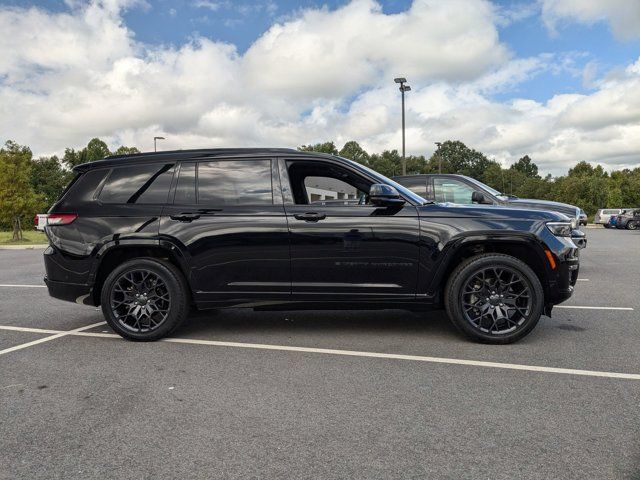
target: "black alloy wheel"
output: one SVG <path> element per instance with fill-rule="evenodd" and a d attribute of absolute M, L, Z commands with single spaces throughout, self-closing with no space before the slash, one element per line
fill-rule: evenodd
<path fill-rule="evenodd" d="M 171 303 L 171 297 L 166 284 L 160 276 L 150 270 L 141 269 L 126 271 L 116 279 L 111 290 L 110 307 L 119 324 L 124 328 L 137 333 L 143 333 L 150 332 L 158 328 L 167 318 Z"/>
<path fill-rule="evenodd" d="M 172 264 L 164 260 L 152 258 L 141 258 L 127 261 L 116 268 L 105 279 L 101 293 L 101 305 L 106 320 L 112 329 L 125 338 L 140 341 L 152 341 L 166 336 L 178 327 L 187 317 L 189 310 L 188 286 L 181 272 Z"/>
<path fill-rule="evenodd" d="M 518 272 L 508 267 L 487 267 L 470 276 L 464 284 L 461 293 L 461 300 L 465 319 L 474 327 L 485 333 L 499 335 L 512 332 L 524 323 L 530 315 L 532 310 L 532 295 L 530 286 L 524 277 Z"/>
<path fill-rule="evenodd" d="M 445 291 L 445 307 L 449 317 L 458 330 L 475 340 L 486 343 L 503 344 L 515 342 L 530 333 L 538 322 L 544 308 L 544 294 L 541 283 L 537 275 L 527 264 L 512 256 L 494 253 L 486 253 L 467 259 L 455 268 L 449 277 Z"/>

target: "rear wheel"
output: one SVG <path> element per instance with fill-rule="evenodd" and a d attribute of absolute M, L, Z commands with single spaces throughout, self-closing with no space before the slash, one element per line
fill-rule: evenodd
<path fill-rule="evenodd" d="M 524 337 L 536 326 L 542 313 L 544 304 L 544 294 L 538 277 L 525 263 L 511 256 L 500 254 L 484 254 L 469 259 L 461 263 L 450 276 L 445 291 L 445 306 L 452 323 L 464 334 L 477 341 L 496 344 L 505 344 L 514 342 Z"/>
<path fill-rule="evenodd" d="M 608 224 L 604 224 L 604 228 L 609 229 L 611 226 Z"/>
<path fill-rule="evenodd" d="M 187 318 L 189 307 L 186 282 L 180 271 L 173 264 L 153 258 L 142 258 L 127 261 L 112 271 L 105 280 L 101 294 L 102 309 L 106 320 L 112 329 L 125 338 L 138 341 L 151 341 L 159 339 L 169 334 Z"/>
<path fill-rule="evenodd" d="M 638 227 L 638 223 L 635 221 L 629 221 L 627 224 L 626 228 L 629 230 L 636 230 Z"/>

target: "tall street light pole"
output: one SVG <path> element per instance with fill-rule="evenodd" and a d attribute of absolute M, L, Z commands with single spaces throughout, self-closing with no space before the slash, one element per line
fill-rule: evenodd
<path fill-rule="evenodd" d="M 438 154 L 439 170 L 439 174 L 443 173 L 442 172 L 442 159 L 441 154 Z M 437 149 L 436 153 L 439 153 L 442 143 L 440 142 L 435 142 Z"/>
<path fill-rule="evenodd" d="M 394 82 L 400 84 L 399 89 L 401 93 L 402 109 L 402 175 L 406 175 L 406 169 L 405 146 L 405 92 L 410 91 L 412 87 L 404 84 L 408 81 L 403 77 L 394 78 Z"/>
<path fill-rule="evenodd" d="M 166 137 L 158 136 L 154 136 L 154 152 L 157 152 L 157 140 L 164 140 L 165 138 Z"/>

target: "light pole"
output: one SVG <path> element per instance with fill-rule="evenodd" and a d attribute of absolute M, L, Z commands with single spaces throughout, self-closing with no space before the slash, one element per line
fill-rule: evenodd
<path fill-rule="evenodd" d="M 410 86 L 404 84 L 408 81 L 404 77 L 394 78 L 394 82 L 400 84 L 399 89 L 401 93 L 402 103 L 402 175 L 406 175 L 406 169 L 405 146 L 405 93 L 411 90 Z"/>
<path fill-rule="evenodd" d="M 157 140 L 164 140 L 165 138 L 166 137 L 158 136 L 154 136 L 154 152 L 157 152 Z"/>
<path fill-rule="evenodd" d="M 438 154 L 439 170 L 439 174 L 443 173 L 442 172 L 442 159 L 441 154 Z M 435 142 L 437 149 L 436 153 L 438 153 L 439 152 L 442 145 L 442 143 L 440 142 Z"/>

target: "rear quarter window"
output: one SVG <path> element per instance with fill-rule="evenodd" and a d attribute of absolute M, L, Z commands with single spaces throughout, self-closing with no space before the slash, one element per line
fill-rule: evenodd
<path fill-rule="evenodd" d="M 67 188 L 65 193 L 64 191 L 61 198 L 64 203 L 76 203 L 89 202 L 93 201 L 96 191 L 105 177 L 109 173 L 109 169 L 94 169 L 78 175 Z"/>
<path fill-rule="evenodd" d="M 174 164 L 148 164 L 117 167 L 112 169 L 99 195 L 99 200 L 104 203 L 119 204 L 162 204 L 166 203 L 174 171 Z"/>

